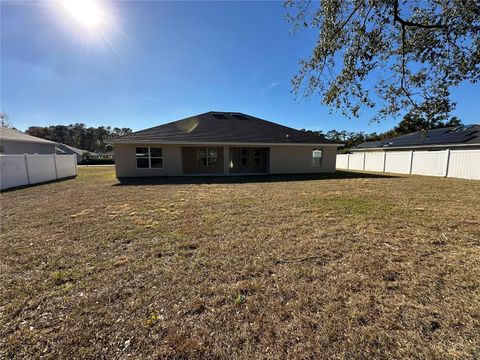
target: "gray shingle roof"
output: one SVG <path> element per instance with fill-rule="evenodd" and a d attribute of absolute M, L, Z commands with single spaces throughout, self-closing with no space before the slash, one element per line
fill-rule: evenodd
<path fill-rule="evenodd" d="M 240 113 L 220 112 L 208 112 L 201 114 L 115 138 L 110 142 L 115 143 L 149 143 L 172 142 L 186 143 L 195 142 L 200 143 L 204 142 L 211 143 L 280 143 L 284 144 L 291 143 L 333 144 L 335 142 L 309 132 L 298 130 L 248 115 Z"/>
<path fill-rule="evenodd" d="M 469 145 L 476 144 L 480 145 L 480 125 L 470 125 L 466 126 L 462 126 L 434 129 L 430 130 L 425 133 L 417 132 L 378 141 L 365 142 L 360 144 L 352 150 L 379 148 L 410 147 L 426 147 L 434 145 Z"/>
<path fill-rule="evenodd" d="M 17 130 L 2 126 L 1 128 L 0 126 L 0 140 L 13 141 L 27 142 L 34 143 L 42 143 L 51 144 L 53 145 L 57 143 L 48 140 L 32 136 L 24 133 Z"/>
<path fill-rule="evenodd" d="M 80 149 L 77 148 L 69 145 L 63 144 L 59 144 L 56 147 L 64 152 L 74 153 L 80 155 L 84 155 L 82 154 L 86 153 L 92 154 L 97 155 L 93 153 L 86 150 Z"/>

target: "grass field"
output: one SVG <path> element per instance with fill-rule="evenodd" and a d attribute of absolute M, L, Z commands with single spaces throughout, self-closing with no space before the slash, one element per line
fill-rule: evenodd
<path fill-rule="evenodd" d="M 412 176 L 373 176 L 350 173 L 319 177 L 225 179 L 188 179 L 155 183 L 148 181 L 119 185 L 111 167 L 81 168 L 76 179 L 1 193 L 0 288 L 0 358 L 219 358 L 314 358 L 363 359 L 367 358 L 480 359 L 480 181 Z"/>

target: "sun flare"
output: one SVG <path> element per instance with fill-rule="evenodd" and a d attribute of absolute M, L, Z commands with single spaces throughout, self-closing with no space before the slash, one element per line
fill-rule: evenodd
<path fill-rule="evenodd" d="M 64 0 L 63 3 L 68 12 L 78 21 L 90 29 L 96 28 L 100 25 L 102 18 L 102 14 L 98 5 L 95 1 L 91 0 Z"/>

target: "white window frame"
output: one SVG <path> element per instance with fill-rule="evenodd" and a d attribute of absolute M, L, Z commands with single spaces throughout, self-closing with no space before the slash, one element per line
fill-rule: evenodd
<path fill-rule="evenodd" d="M 313 148 L 312 151 L 312 167 L 317 168 L 321 168 L 323 165 L 323 148 Z M 314 154 L 316 151 L 320 151 L 320 157 L 315 157 Z M 319 159 L 318 163 L 316 163 L 315 159 L 319 158 L 317 159 Z"/>
<path fill-rule="evenodd" d="M 135 149 L 135 158 L 136 168 L 139 169 L 163 169 L 164 165 L 163 160 L 163 147 L 153 146 L 152 147 L 148 146 L 136 146 Z M 148 157 L 137 157 L 137 148 L 147 148 L 148 150 Z M 138 167 L 138 163 L 137 160 L 142 158 L 148 158 L 148 167 Z M 151 164 L 151 158 L 156 159 L 162 159 L 162 166 L 160 167 L 152 167 Z M 161 157 L 157 156 L 152 157 L 151 155 L 151 148 L 160 149 L 161 149 L 162 155 Z"/>
<path fill-rule="evenodd" d="M 216 148 L 198 148 L 197 151 L 197 166 L 217 166 L 218 164 L 218 149 Z M 206 161 L 205 165 L 201 165 L 199 164 L 199 160 L 200 158 L 204 158 L 207 160 Z M 212 164 L 209 163 L 209 159 L 212 159 L 210 158 L 214 158 L 216 159 L 216 163 Z M 209 153 L 210 150 L 214 150 L 216 155 L 214 156 L 210 156 Z M 205 156 L 200 156 L 200 152 L 203 150 L 205 150 Z"/>

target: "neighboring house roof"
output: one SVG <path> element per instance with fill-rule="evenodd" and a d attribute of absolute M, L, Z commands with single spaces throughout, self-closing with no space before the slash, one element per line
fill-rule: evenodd
<path fill-rule="evenodd" d="M 0 140 L 13 141 L 23 142 L 36 143 L 41 143 L 55 145 L 55 142 L 40 138 L 29 135 L 24 133 L 17 130 L 2 126 L 0 129 Z"/>
<path fill-rule="evenodd" d="M 208 112 L 133 133 L 112 139 L 111 143 L 158 143 L 162 142 L 169 143 L 264 143 L 293 144 L 297 143 L 326 144 L 335 144 L 335 142 L 309 132 L 298 130 L 248 115 L 240 113 L 222 112 Z"/>
<path fill-rule="evenodd" d="M 423 147 L 448 146 L 469 146 L 476 145 L 480 146 L 480 125 L 476 124 L 474 125 L 470 125 L 442 128 L 429 130 L 425 132 L 417 132 L 378 141 L 365 142 L 351 149 L 353 151 L 357 151 L 384 148 L 400 148 Z"/>
<path fill-rule="evenodd" d="M 77 154 L 81 156 L 82 155 L 85 153 L 88 153 L 92 155 L 96 155 L 97 154 L 87 151 L 88 150 L 79 149 L 75 147 L 64 144 L 58 144 L 57 147 L 61 152 L 66 153 L 68 152 Z"/>
<path fill-rule="evenodd" d="M 97 154 L 100 156 L 113 156 L 114 154 L 114 152 L 112 151 L 109 151 L 105 152 L 98 152 Z"/>

